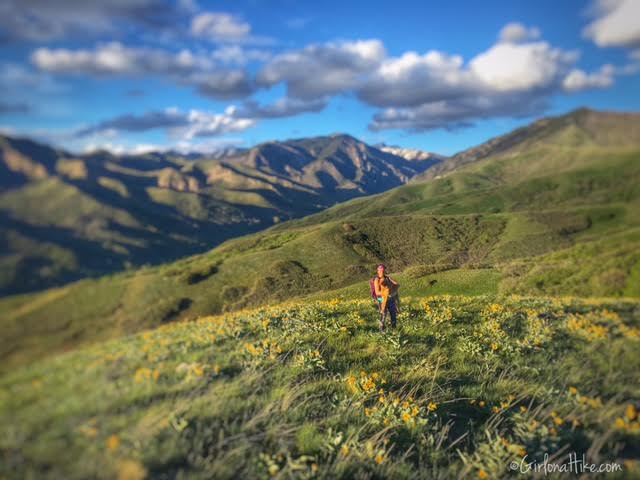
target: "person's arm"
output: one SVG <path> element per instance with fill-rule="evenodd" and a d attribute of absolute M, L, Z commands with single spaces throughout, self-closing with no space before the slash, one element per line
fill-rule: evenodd
<path fill-rule="evenodd" d="M 391 294 L 392 296 L 396 296 L 398 292 L 400 285 L 397 281 L 394 280 L 390 277 L 388 277 L 389 280 L 392 285 Z"/>
<path fill-rule="evenodd" d="M 382 296 L 382 293 L 380 287 L 380 281 L 379 277 L 376 277 L 374 281 L 374 287 L 377 298 Z"/>

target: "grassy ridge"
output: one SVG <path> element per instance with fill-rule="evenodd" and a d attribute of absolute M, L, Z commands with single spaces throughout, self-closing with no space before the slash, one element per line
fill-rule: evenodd
<path fill-rule="evenodd" d="M 402 184 L 440 159 L 435 158 L 410 161 L 367 145 L 347 135 L 264 143 L 248 150 L 234 151 L 220 158 L 159 153 L 116 156 L 103 151 L 77 156 L 30 141 L 0 136 L 0 236 L 8 238 L 0 252 L 0 295 L 32 291 L 86 277 L 105 274 L 148 263 L 157 264 L 207 250 L 227 239 L 259 230 L 286 219 L 302 216 L 356 196 L 384 191 Z"/>
<path fill-rule="evenodd" d="M 318 227 L 269 232 L 232 241 L 205 255 L 196 256 L 162 266 L 80 282 L 39 294 L 20 295 L 0 301 L 0 313 L 3 319 L 3 340 L 0 351 L 5 369 L 36 358 L 100 339 L 111 338 L 168 322 L 343 288 L 367 278 L 376 262 L 385 260 L 394 273 L 403 269 L 406 278 L 416 282 L 415 294 L 476 292 L 563 293 L 611 295 L 630 294 L 627 268 L 637 262 L 634 236 L 621 235 L 617 244 L 602 240 L 598 245 L 598 257 L 585 255 L 581 262 L 574 261 L 586 252 L 578 246 L 570 247 L 591 229 L 613 228 L 610 223 L 620 222 L 619 228 L 625 229 L 624 207 L 619 208 L 617 217 L 597 216 L 590 211 L 579 210 L 574 214 L 549 212 L 537 223 L 531 221 L 531 214 L 505 214 L 457 216 L 409 216 L 387 217 L 382 221 L 355 221 L 347 223 L 328 223 Z M 573 283 L 562 282 L 564 271 L 552 257 L 529 257 L 533 254 L 547 254 L 564 247 L 565 262 L 576 274 Z M 491 283 L 481 276 L 467 275 L 479 267 L 491 273 Z M 619 276 L 616 284 L 605 281 L 610 274 Z M 607 255 L 612 258 L 610 265 L 598 259 Z M 592 218 L 589 228 L 585 227 L 586 218 Z M 601 276 L 601 281 L 592 280 L 591 276 Z M 625 256 L 616 255 L 621 248 Z"/>
<path fill-rule="evenodd" d="M 510 461 L 543 461 L 544 454 L 558 451 L 587 453 L 592 463 L 616 462 L 625 470 L 616 478 L 632 478 L 640 452 L 638 415 L 640 304 L 631 300 L 486 296 L 435 296 L 411 299 L 407 294 L 398 330 L 382 336 L 376 332 L 376 314 L 369 302 L 343 296 L 330 300 L 297 302 L 170 325 L 76 351 L 14 371 L 0 378 L 0 418 L 4 432 L 0 440 L 0 474 L 7 478 L 242 478 L 398 478 L 507 477 Z"/>
<path fill-rule="evenodd" d="M 345 288 L 367 279 L 377 262 L 386 262 L 394 274 L 401 272 L 421 286 L 415 294 L 459 292 L 597 296 L 638 296 L 640 205 L 640 151 L 633 138 L 621 141 L 624 131 L 605 114 L 578 112 L 544 124 L 532 137 L 520 136 L 509 148 L 467 164 L 455 172 L 421 183 L 412 183 L 381 194 L 345 202 L 314 215 L 282 223 L 263 232 L 233 239 L 206 253 L 158 266 L 76 283 L 37 295 L 23 295 L 0 300 L 0 314 L 4 337 L 0 347 L 3 369 L 68 348 L 175 321 Z M 634 129 L 636 116 L 621 116 Z M 489 271 L 490 280 L 472 272 Z"/>
<path fill-rule="evenodd" d="M 324 212 L 224 243 L 211 251 L 166 264 L 83 281 L 38 293 L 1 299 L 0 386 L 0 477 L 15 478 L 505 478 L 511 461 L 542 462 L 545 454 L 586 454 L 590 463 L 616 462 L 623 470 L 611 478 L 636 478 L 639 469 L 640 325 L 640 151 L 634 140 L 620 141 L 625 131 L 605 131 L 602 118 L 584 112 L 555 121 L 538 123 L 529 138 L 521 131 L 490 146 L 461 157 L 455 174 L 442 162 L 444 177 L 400 187 L 387 193 L 341 204 Z M 402 284 L 403 309 L 399 329 L 380 335 L 366 280 L 381 260 Z M 205 215 L 207 211 L 185 201 L 183 210 Z"/>
<path fill-rule="evenodd" d="M 5 369 L 51 353 L 100 339 L 110 338 L 173 321 L 343 288 L 366 279 L 377 262 L 385 261 L 394 273 L 400 271 L 420 285 L 415 294 L 490 292 L 533 294 L 620 295 L 637 296 L 638 235 L 631 206 L 619 204 L 614 206 L 482 215 L 413 215 L 328 223 L 319 226 L 272 231 L 232 241 L 205 255 L 200 255 L 162 266 L 80 282 L 39 294 L 20 295 L 0 301 L 3 335 L 0 351 Z M 492 272 L 489 285 L 483 277 L 470 281 L 464 278 L 477 267 Z"/>

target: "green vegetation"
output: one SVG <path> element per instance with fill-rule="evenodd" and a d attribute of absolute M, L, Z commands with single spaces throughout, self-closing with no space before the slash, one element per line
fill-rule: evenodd
<path fill-rule="evenodd" d="M 394 274 L 402 273 L 403 285 L 415 295 L 442 293 L 478 294 L 503 293 L 597 296 L 638 296 L 640 211 L 640 151 L 623 142 L 617 150 L 610 141 L 579 143 L 566 141 L 587 118 L 601 126 L 596 140 L 609 128 L 607 115 L 579 112 L 565 119 L 567 132 L 544 128 L 545 136 L 541 134 L 493 157 L 484 158 L 442 178 L 405 185 L 383 194 L 348 201 L 317 214 L 277 225 L 265 231 L 231 240 L 208 252 L 165 264 L 78 282 L 40 294 L 27 294 L 0 300 L 3 334 L 0 355 L 4 369 L 76 346 L 135 332 L 171 321 L 192 319 L 197 317 L 343 289 L 365 293 L 361 287 L 379 262 L 384 261 Z M 69 328 L 46 328 L 58 322 Z M 79 259 L 67 258 L 71 266 Z M 168 191 L 170 196 L 187 194 Z M 42 330 L 50 332 L 43 341 Z"/>
<path fill-rule="evenodd" d="M 0 300 L 0 418 L 4 432 L 0 439 L 0 477 L 23 478 L 483 478 L 506 478 L 510 461 L 543 461 L 544 453 L 586 453 L 591 463 L 617 462 L 624 468 L 617 478 L 638 476 L 640 371 L 640 144 L 624 135 L 640 128 L 638 117 L 580 111 L 558 119 L 544 120 L 441 163 L 441 177 L 400 187 L 386 193 L 345 202 L 320 213 L 228 241 L 206 253 Z M 402 284 L 399 329 L 379 335 L 367 280 L 381 261 Z M 176 205 L 183 218 L 208 219 L 216 201 L 172 189 L 145 187 L 163 206 Z M 28 250 L 60 253 L 58 244 L 32 242 L 15 231 L 6 237 L 8 244 Z M 62 265 L 73 271 L 84 260 L 64 250 L 64 263 L 35 265 L 55 278 Z M 319 159 L 326 162 L 337 149 L 335 142 L 304 144 Z M 264 151 L 241 168 L 278 169 Z M 23 189 L 38 204 L 56 179 Z M 81 191 L 70 185 L 54 205 L 70 207 Z M 28 273 L 16 253 L 3 257 L 3 264 Z M 165 168 L 162 180 L 177 185 L 186 179 Z M 219 174 L 230 190 L 239 188 L 239 177 Z M 135 249 L 136 242 L 109 242 L 108 235 L 102 240 L 115 248 Z M 84 170 L 76 163 L 67 163 L 64 170 L 78 178 Z M 80 210 L 91 216 L 102 207 L 89 201 Z M 104 232 L 104 223 L 88 223 L 87 232 Z M 110 182 L 111 193 L 120 197 L 125 191 Z M 74 209 L 59 214 L 73 223 Z M 162 232 L 179 239 L 184 230 Z M 131 199 L 137 190 L 123 183 Z"/>
<path fill-rule="evenodd" d="M 86 277 L 102 275 L 145 264 L 157 264 L 207 250 L 229 238 L 263 229 L 277 222 L 311 213 L 349 198 L 383 191 L 402 184 L 432 164 L 434 160 L 411 161 L 380 151 L 346 135 L 266 143 L 220 159 L 182 157 L 170 154 L 153 153 L 133 156 L 114 156 L 102 151 L 70 159 L 70 154 L 24 140 L 0 136 L 0 235 L 15 239 L 5 244 L 0 257 L 0 295 L 28 292 Z"/>
<path fill-rule="evenodd" d="M 565 464 L 569 452 L 588 453 L 591 463 L 618 463 L 623 470 L 616 478 L 630 478 L 638 473 L 639 437 L 640 359 L 637 354 L 640 340 L 640 301 L 621 300 L 498 296 L 438 296 L 406 298 L 398 329 L 381 336 L 376 330 L 376 312 L 369 300 L 352 300 L 344 296 L 330 300 L 296 302 L 173 324 L 37 362 L 0 378 L 1 475 L 6 478 L 380 478 L 507 478 L 511 461 L 542 462 L 546 453 L 566 452 L 557 460 Z"/>

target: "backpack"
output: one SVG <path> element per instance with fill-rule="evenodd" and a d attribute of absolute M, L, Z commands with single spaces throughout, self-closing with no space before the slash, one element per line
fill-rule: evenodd
<path fill-rule="evenodd" d="M 377 301 L 377 295 L 376 295 L 374 282 L 377 277 L 377 275 L 374 275 L 369 281 L 371 296 L 373 300 Z M 385 278 L 387 278 L 387 275 L 385 275 Z"/>
<path fill-rule="evenodd" d="M 371 296 L 373 300 L 377 301 L 377 295 L 376 295 L 374 282 L 377 276 L 373 276 L 369 281 Z"/>

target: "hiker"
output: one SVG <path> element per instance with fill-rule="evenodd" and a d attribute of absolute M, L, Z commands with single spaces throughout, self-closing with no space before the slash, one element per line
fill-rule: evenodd
<path fill-rule="evenodd" d="M 396 325 L 397 315 L 399 311 L 399 298 L 398 291 L 400 286 L 399 283 L 389 277 L 386 273 L 386 266 L 380 263 L 377 267 L 377 274 L 373 280 L 373 286 L 380 313 L 380 331 L 384 331 L 387 315 L 387 311 L 390 315 L 391 319 L 391 327 L 395 329 Z"/>

